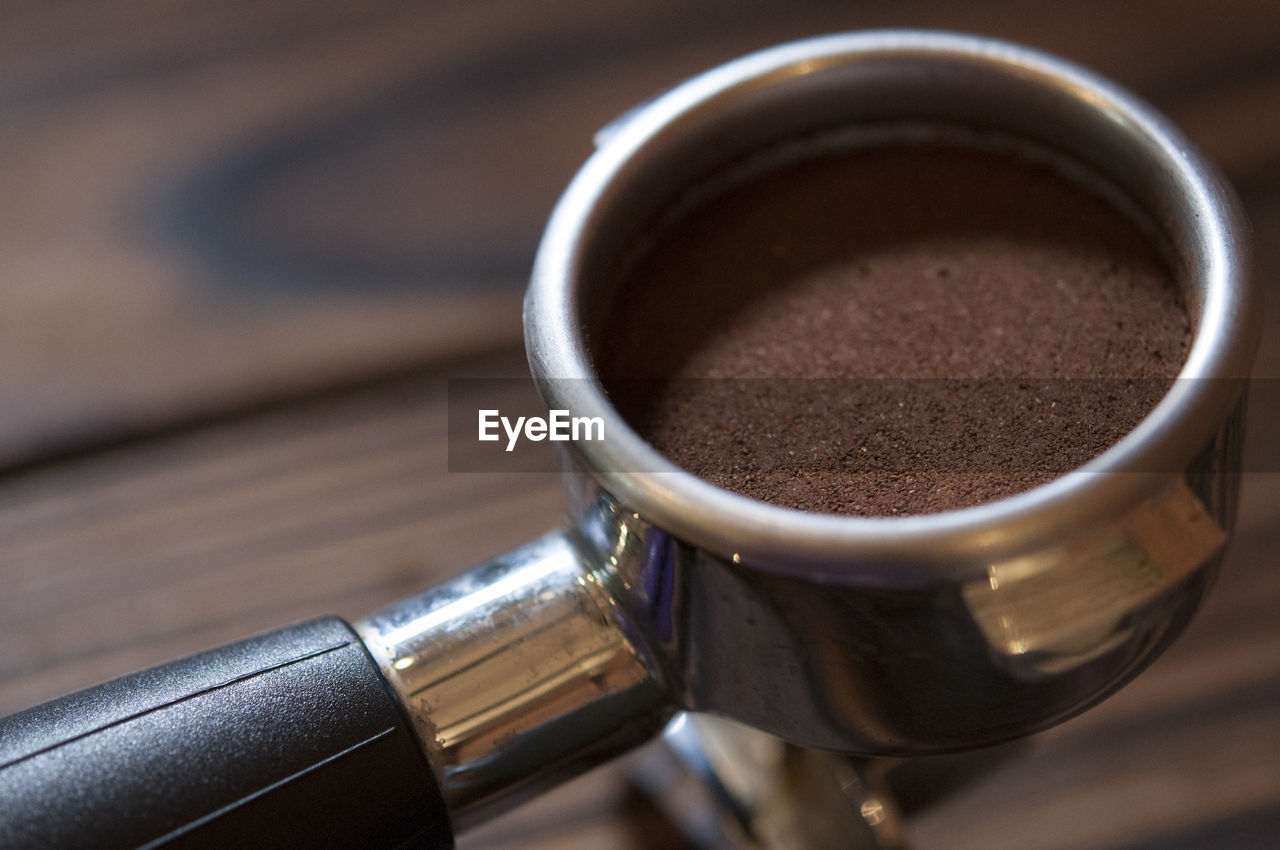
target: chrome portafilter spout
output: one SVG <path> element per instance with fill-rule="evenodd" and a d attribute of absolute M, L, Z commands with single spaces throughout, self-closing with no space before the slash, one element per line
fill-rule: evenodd
<path fill-rule="evenodd" d="M 245 834 L 258 845 L 449 846 L 452 833 L 655 736 L 676 712 L 704 712 L 732 719 L 804 747 L 868 755 L 941 753 L 1000 742 L 1053 725 L 1107 696 L 1150 662 L 1181 631 L 1211 580 L 1233 522 L 1244 388 L 1259 333 L 1259 308 L 1237 203 L 1223 180 L 1164 119 L 1108 82 L 1063 61 L 1006 43 L 952 34 L 887 30 L 810 39 L 757 53 L 699 76 L 635 111 L 610 131 L 569 187 L 548 223 L 525 303 L 525 331 L 531 369 L 548 407 L 603 421 L 608 440 L 564 443 L 565 524 L 545 537 L 355 624 L 314 621 L 15 714 L 0 726 L 0 846 L 235 845 Z M 1026 493 L 965 510 L 896 518 L 839 517 L 783 509 L 724 491 L 674 467 L 637 436 L 611 405 L 594 370 L 601 304 L 626 295 L 608 291 L 607 271 L 647 222 L 697 177 L 763 148 L 841 127 L 921 126 L 979 126 L 1050 148 L 1107 177 L 1161 231 L 1190 308 L 1195 338 L 1178 381 L 1136 429 L 1087 465 Z"/>
<path fill-rule="evenodd" d="M 648 795 L 692 847 L 701 850 L 907 850 L 904 818 L 887 777 L 904 761 L 895 759 L 855 757 L 791 745 L 778 738 L 730 721 L 704 714 L 678 714 L 664 733 L 664 747 L 649 747 L 631 759 L 630 774 L 635 785 Z"/>

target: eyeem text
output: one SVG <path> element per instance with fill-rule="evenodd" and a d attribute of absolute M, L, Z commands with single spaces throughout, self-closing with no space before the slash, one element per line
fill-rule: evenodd
<path fill-rule="evenodd" d="M 516 418 L 514 422 L 509 418 L 501 415 L 498 409 L 480 409 L 478 413 L 478 440 L 483 441 L 500 441 L 499 427 L 507 439 L 506 452 L 512 452 L 522 433 L 527 440 L 540 441 L 547 439 L 554 441 L 604 440 L 604 420 L 600 417 L 571 417 L 568 410 L 552 409 L 546 418 L 536 416 Z"/>

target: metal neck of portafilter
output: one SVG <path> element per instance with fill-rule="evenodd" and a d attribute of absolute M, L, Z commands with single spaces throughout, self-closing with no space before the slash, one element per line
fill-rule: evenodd
<path fill-rule="evenodd" d="M 636 625 L 610 594 L 607 562 L 595 563 L 568 534 L 553 533 L 413 598 L 400 602 L 355 625 L 405 706 L 431 760 L 456 829 L 483 820 L 655 736 L 674 710 Z"/>
<path fill-rule="evenodd" d="M 613 127 L 557 205 L 542 242 L 525 304 L 526 339 L 532 371 L 548 406 L 604 420 L 608 440 L 567 444 L 567 528 L 363 621 L 357 627 L 402 701 L 428 752 L 453 815 L 463 826 L 653 736 L 676 709 L 716 711 L 804 745 L 864 753 L 936 752 L 991 743 L 1044 728 L 1095 703 L 1141 669 L 1179 632 L 1207 587 L 1231 526 L 1242 392 L 1260 328 L 1238 204 L 1222 179 L 1168 123 L 1126 93 L 1069 63 L 1006 43 L 950 34 L 893 31 L 820 37 L 758 53 L 702 75 L 655 100 Z M 991 130 L 1051 148 L 1106 178 L 1147 216 L 1178 272 L 1195 329 L 1189 359 L 1173 389 L 1133 433 L 1082 469 L 1021 495 L 966 510 L 901 518 L 857 518 L 803 513 L 758 502 L 713 487 L 661 459 L 615 412 L 594 373 L 591 334 L 598 332 L 610 264 L 684 185 L 753 150 L 834 129 L 923 123 Z"/>

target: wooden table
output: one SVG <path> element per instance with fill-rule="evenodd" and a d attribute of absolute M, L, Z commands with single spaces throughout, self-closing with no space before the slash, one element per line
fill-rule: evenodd
<path fill-rule="evenodd" d="M 519 3 L 154 2 L 84 3 L 13 3 L 0 13 L 0 601 L 0 713 L 281 623 L 327 612 L 355 617 L 517 544 L 557 522 L 558 486 L 549 473 L 449 474 L 446 461 L 446 379 L 461 373 L 522 370 L 518 304 L 539 230 L 557 194 L 590 149 L 591 132 L 630 105 L 704 67 L 779 40 L 834 30 L 902 24 L 982 31 L 1050 49 L 1093 67 L 1146 95 L 1184 127 L 1236 182 L 1257 230 L 1262 278 L 1273 291 L 1280 276 L 1280 10 L 1270 3 L 1169 2 L 1025 4 L 1009 1 L 866 4 L 807 2 L 747 7 L 731 0 Z M 1218 588 L 1183 639 L 1142 678 L 1099 708 L 1040 736 L 1000 769 L 912 821 L 919 848 L 1268 848 L 1280 846 L 1280 579 L 1280 467 L 1271 462 L 1280 409 L 1265 379 L 1250 418 L 1252 471 L 1244 476 L 1240 529 Z M 658 815 L 628 790 L 622 766 L 609 766 L 465 837 L 462 847 L 667 847 L 675 840 Z M 1273 318 L 1257 374 L 1280 378 L 1280 344 Z"/>

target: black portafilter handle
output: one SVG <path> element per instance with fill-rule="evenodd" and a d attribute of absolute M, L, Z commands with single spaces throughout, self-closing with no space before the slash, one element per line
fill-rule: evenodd
<path fill-rule="evenodd" d="M 38 848 L 452 848 L 453 840 L 449 817 L 435 777 L 388 684 L 357 634 L 341 619 L 323 617 L 121 678 L 44 704 L 0 720 L 0 849 L 19 850 Z"/>

